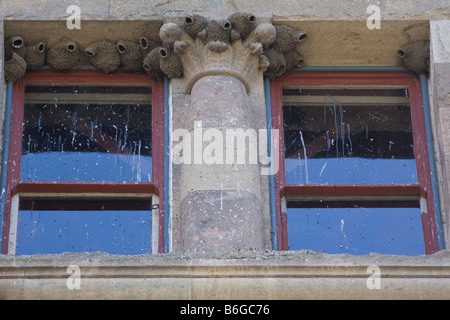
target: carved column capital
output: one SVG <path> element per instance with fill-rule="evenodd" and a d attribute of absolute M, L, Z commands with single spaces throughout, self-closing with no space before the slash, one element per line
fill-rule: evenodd
<path fill-rule="evenodd" d="M 299 51 L 299 44 L 306 37 L 306 33 L 283 25 L 276 26 L 271 23 L 258 21 L 255 15 L 248 13 L 234 13 L 226 19 L 215 20 L 197 15 L 188 15 L 180 18 L 178 23 L 170 22 L 164 23 L 160 29 L 160 37 L 163 44 L 158 49 L 160 71 L 172 79 L 183 78 L 181 91 L 189 94 L 196 81 L 205 76 L 218 75 L 228 75 L 239 79 L 244 85 L 248 93 L 252 93 L 252 83 L 255 78 L 265 75 L 271 78 L 278 76 L 296 67 L 302 66 L 303 59 Z M 144 60 L 144 67 L 147 71 L 151 71 L 149 58 L 146 65 Z"/>

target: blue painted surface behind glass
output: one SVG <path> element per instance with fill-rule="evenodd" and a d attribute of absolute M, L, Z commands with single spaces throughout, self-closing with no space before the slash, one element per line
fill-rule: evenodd
<path fill-rule="evenodd" d="M 362 184 L 402 184 L 417 183 L 417 172 L 415 159 L 377 159 L 349 157 L 343 158 L 321 158 L 303 159 L 285 159 L 286 184 Z"/>
<path fill-rule="evenodd" d="M 407 90 L 401 89 L 350 88 L 344 89 L 316 89 L 293 88 L 283 91 L 284 96 L 289 103 L 283 106 L 285 154 L 285 175 L 287 184 L 409 184 L 418 182 L 410 110 L 406 102 L 408 95 Z M 336 203 L 329 207 L 325 205 L 321 208 L 301 208 L 307 204 L 288 206 L 287 215 L 289 245 L 292 250 L 307 249 L 329 253 L 349 253 L 359 255 L 374 252 L 389 254 L 404 254 L 409 255 L 424 254 L 423 233 L 420 208 L 404 208 L 400 202 L 396 208 L 382 208 L 382 202 L 363 209 L 356 201 L 350 208 L 340 208 Z M 400 105 L 366 104 L 372 96 L 405 97 Z M 295 104 L 296 96 L 324 98 L 323 104 L 302 104 L 301 99 Z M 353 97 L 355 104 L 343 105 L 330 95 Z M 314 207 L 322 206 L 319 202 Z"/>
<path fill-rule="evenodd" d="M 384 91 L 368 90 L 355 90 L 348 95 L 356 94 L 353 98 L 360 98 L 360 104 L 343 106 L 333 99 L 333 103 L 329 104 L 330 97 L 325 98 L 324 105 L 288 105 L 283 107 L 285 154 L 285 164 L 286 184 L 399 184 L 418 183 L 411 120 L 410 107 L 403 105 L 365 105 L 366 96 L 358 96 L 358 94 L 382 95 L 391 94 L 396 96 L 406 95 L 405 90 Z M 300 95 L 315 95 L 315 90 L 304 91 L 300 90 Z M 345 89 L 335 93 L 339 95 L 345 95 Z"/>
<path fill-rule="evenodd" d="M 36 104 L 25 103 L 24 110 L 21 169 L 21 181 L 32 181 L 127 182 L 150 182 L 152 178 L 152 105 L 139 103 L 139 97 L 151 95 L 151 89 L 146 87 L 47 87 L 27 87 L 26 90 L 37 91 L 50 97 L 65 94 L 74 101 L 78 92 L 94 97 L 98 94 L 113 102 L 116 97 L 128 97 L 128 102 L 100 104 L 96 102 L 75 104 L 62 101 Z M 33 97 L 32 91 L 28 96 Z"/>
<path fill-rule="evenodd" d="M 109 182 L 121 181 L 134 182 L 151 182 L 152 164 L 152 157 L 126 154 L 118 154 L 95 152 L 46 152 L 42 153 L 33 153 L 22 155 L 21 160 L 21 179 L 25 181 L 71 181 L 92 182 L 96 181 Z"/>
<path fill-rule="evenodd" d="M 61 86 L 26 86 L 20 173 L 21 181 L 124 182 L 152 182 L 152 106 L 150 105 L 151 87 L 109 86 L 89 86 L 67 85 Z M 140 254 L 151 253 L 151 229 L 152 211 L 139 208 L 131 209 L 124 203 L 126 209 L 110 211 L 88 206 L 85 210 L 68 210 L 57 206 L 53 209 L 19 210 L 16 254 L 20 255 L 46 253 L 103 251 L 113 254 Z M 48 101 L 43 101 L 37 95 L 37 105 L 26 101 L 28 96 L 32 102 L 34 92 L 46 96 Z M 79 102 L 76 98 L 77 94 L 82 94 L 81 98 L 85 102 Z M 112 103 L 102 103 L 102 96 Z M 66 97 L 70 100 L 62 101 Z M 55 97 L 60 97 L 59 102 Z"/>
<path fill-rule="evenodd" d="M 420 209 L 416 208 L 288 208 L 287 213 L 289 244 L 290 250 L 297 250 L 306 249 L 328 253 L 348 253 L 356 255 L 368 254 L 374 252 L 385 254 L 394 254 L 413 255 L 424 254 L 423 234 Z"/>
<path fill-rule="evenodd" d="M 151 211 L 44 211 L 20 210 L 19 216 L 16 254 L 21 255 L 62 253 L 67 252 L 92 252 L 101 251 L 113 254 L 146 254 L 151 253 Z"/>

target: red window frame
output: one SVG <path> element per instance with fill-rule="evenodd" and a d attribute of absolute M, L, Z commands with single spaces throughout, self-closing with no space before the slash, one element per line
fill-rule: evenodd
<path fill-rule="evenodd" d="M 272 111 L 272 127 L 279 130 L 279 169 L 275 176 L 275 199 L 277 214 L 277 236 L 278 250 L 288 250 L 287 213 L 282 211 L 281 198 L 286 195 L 353 195 L 357 196 L 364 195 L 418 195 L 426 199 L 427 213 L 421 214 L 426 254 L 431 254 L 439 250 L 436 221 L 434 210 L 434 202 L 430 175 L 429 158 L 427 147 L 421 84 L 419 77 L 409 74 L 397 72 L 304 72 L 298 73 L 288 73 L 270 82 L 270 91 Z M 418 183 L 414 184 L 375 185 L 345 184 L 323 185 L 293 185 L 285 183 L 284 151 L 283 112 L 282 88 L 286 86 L 322 86 L 324 85 L 337 85 L 344 86 L 361 85 L 374 86 L 381 85 L 404 86 L 409 89 L 410 105 L 412 121 L 414 144 L 418 177 Z"/>
<path fill-rule="evenodd" d="M 80 192 L 118 194 L 149 193 L 156 194 L 159 198 L 159 214 L 158 253 L 162 253 L 164 249 L 164 161 L 163 153 L 164 147 L 164 85 L 163 81 L 157 81 L 146 75 L 125 73 L 107 74 L 97 71 L 73 71 L 62 73 L 49 70 L 41 70 L 32 73 L 28 73 L 21 79 L 14 83 L 12 93 L 11 123 L 8 162 L 8 166 L 5 201 L 5 209 L 3 229 L 2 254 L 8 254 L 8 248 L 11 218 L 11 199 L 15 194 L 32 192 L 47 193 L 71 193 L 75 194 Z M 125 183 L 119 182 L 20 182 L 20 167 L 22 147 L 22 124 L 23 120 L 25 87 L 26 83 L 85 83 L 132 84 L 150 84 L 152 89 L 152 182 L 130 182 Z"/>

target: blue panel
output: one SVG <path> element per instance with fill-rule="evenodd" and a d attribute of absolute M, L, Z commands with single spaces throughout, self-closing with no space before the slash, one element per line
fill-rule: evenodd
<path fill-rule="evenodd" d="M 361 208 L 287 208 L 287 214 L 289 245 L 291 250 L 309 249 L 315 251 L 321 251 L 332 254 L 339 253 L 348 253 L 356 255 L 368 254 L 374 252 L 385 254 L 417 255 L 425 253 L 420 208 Z"/>
<path fill-rule="evenodd" d="M 19 210 L 19 216 L 17 242 L 16 254 L 21 255 L 44 254 L 50 254 L 68 252 L 90 252 L 101 251 L 113 254 L 146 254 L 151 253 L 151 211 L 53 211 Z"/>
<path fill-rule="evenodd" d="M 318 158 L 306 159 L 302 157 L 298 159 L 285 159 L 286 184 L 363 184 L 402 184 L 417 183 L 417 172 L 415 159 L 386 159 L 380 158 L 376 159 L 352 157 L 334 158 Z"/>
<path fill-rule="evenodd" d="M 152 156 L 143 156 L 136 154 L 117 154 L 97 152 L 44 152 L 40 153 L 29 153 L 21 156 L 21 179 L 24 181 L 70 181 L 93 182 L 97 181 L 108 182 L 122 181 L 131 182 L 151 182 L 152 162 Z"/>

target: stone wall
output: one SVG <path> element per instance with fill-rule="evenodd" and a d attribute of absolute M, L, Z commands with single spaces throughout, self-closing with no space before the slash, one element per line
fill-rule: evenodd
<path fill-rule="evenodd" d="M 425 2 L 421 2 L 414 0 L 397 0 L 374 1 L 357 0 L 353 1 L 340 0 L 336 1 L 292 0 L 285 0 L 281 3 L 275 3 L 270 0 L 200 0 L 196 1 L 180 0 L 157 0 L 153 1 L 139 0 L 132 1 L 122 0 L 110 0 L 106 1 L 90 0 L 77 1 L 67 0 L 49 0 L 38 2 L 21 0 L 17 1 L 1 1 L 0 6 L 1 18 L 5 20 L 64 20 L 70 15 L 66 13 L 66 8 L 71 5 L 76 5 L 80 6 L 84 20 L 146 20 L 158 18 L 165 14 L 187 12 L 200 14 L 208 16 L 220 16 L 224 17 L 235 11 L 250 12 L 260 16 L 273 16 L 275 20 L 285 21 L 290 20 L 294 21 L 299 20 L 367 20 L 367 7 L 371 4 L 379 5 L 384 20 L 444 20 L 450 17 L 448 5 L 445 0 L 432 0 Z"/>
<path fill-rule="evenodd" d="M 446 250 L 432 255 L 416 257 L 372 255 L 367 256 L 331 255 L 306 251 L 288 252 L 259 252 L 245 251 L 216 255 L 181 254 L 130 256 L 117 256 L 98 253 L 51 255 L 40 255 L 33 258 L 25 257 L 0 256 L 0 299 L 136 299 L 169 300 L 173 299 L 198 300 L 253 300 L 338 299 L 384 299 L 447 299 L 450 295 L 450 252 Z M 78 266 L 77 273 L 68 266 Z"/>
<path fill-rule="evenodd" d="M 440 21 L 431 21 L 431 86 L 430 90 L 432 94 L 434 129 L 436 134 L 435 139 L 437 149 L 436 158 L 440 184 L 441 188 L 440 198 L 443 215 L 443 229 L 446 234 L 447 244 L 450 231 L 450 133 L 450 32 L 450 20 L 442 20 Z"/>
<path fill-rule="evenodd" d="M 187 192 L 181 166 L 173 165 L 172 170 L 172 196 L 171 247 L 175 252 L 167 255 L 128 257 L 114 257 L 100 253 L 26 257 L 0 256 L 0 299 L 57 299 L 61 298 L 98 299 L 126 298 L 147 299 L 241 299 L 357 298 L 376 299 L 432 299 L 449 297 L 450 277 L 448 249 L 427 257 L 326 255 L 307 252 L 270 252 L 270 222 L 267 177 L 261 177 L 257 184 L 260 189 L 249 197 L 261 205 L 262 242 L 258 244 L 268 251 L 197 256 L 178 253 L 183 247 L 182 201 Z M 20 35 L 27 41 L 36 39 L 45 34 L 51 44 L 62 36 L 74 37 L 83 47 L 94 39 L 131 37 L 135 38 L 146 32 L 156 35 L 163 21 L 175 20 L 185 12 L 201 14 L 210 17 L 226 17 L 235 11 L 252 12 L 260 19 L 278 24 L 286 24 L 306 31 L 309 39 L 302 46 L 306 66 L 397 66 L 397 49 L 411 40 L 431 40 L 431 64 L 430 87 L 433 127 L 444 229 L 450 235 L 450 50 L 449 25 L 450 11 L 447 1 L 439 0 L 420 2 L 413 0 L 379 2 L 383 19 L 380 30 L 369 30 L 366 26 L 368 1 L 341 1 L 285 0 L 282 5 L 270 0 L 251 1 L 243 0 L 187 1 L 181 0 L 137 1 L 61 1 L 51 0 L 38 2 L 18 0 L 0 2 L 0 53 L 5 36 Z M 183 127 L 190 100 L 182 79 L 174 79 L 171 84 L 172 129 Z M 262 74 L 253 80 L 251 93 L 247 95 L 257 128 L 265 126 L 265 106 Z M 65 9 L 72 4 L 79 5 L 81 10 L 81 30 L 68 30 L 64 24 L 68 14 Z M 81 290 L 69 290 L 66 285 L 68 265 L 80 265 L 82 272 Z M 373 265 L 381 267 L 382 286 L 378 291 L 367 288 L 367 267 Z M 3 81 L 0 85 L 0 129 L 4 126 L 5 88 Z M 210 181 L 208 187 L 212 190 L 221 190 Z"/>

